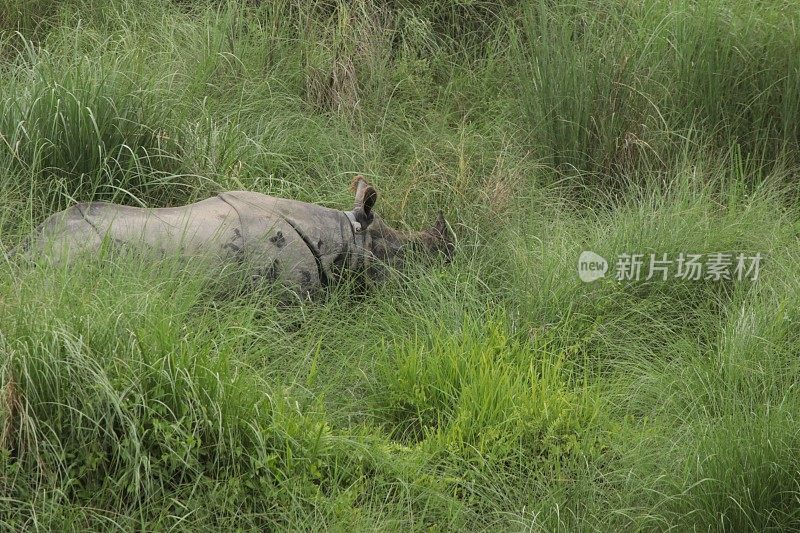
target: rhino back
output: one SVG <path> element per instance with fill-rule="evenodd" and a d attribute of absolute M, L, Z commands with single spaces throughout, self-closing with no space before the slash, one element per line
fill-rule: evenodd
<path fill-rule="evenodd" d="M 94 202 L 86 205 L 83 210 L 84 217 L 96 230 L 101 237 L 109 239 L 118 244 L 131 245 L 144 245 L 149 248 L 168 253 L 178 252 L 184 255 L 195 255 L 210 252 L 214 255 L 225 256 L 238 253 L 241 247 L 241 227 L 237 212 L 229 205 L 218 198 L 211 198 L 186 206 L 166 208 L 139 208 L 100 202 Z"/>

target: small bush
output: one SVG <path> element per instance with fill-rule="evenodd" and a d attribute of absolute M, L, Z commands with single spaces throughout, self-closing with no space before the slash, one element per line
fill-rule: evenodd
<path fill-rule="evenodd" d="M 600 406 L 598 396 L 571 370 L 575 364 L 569 352 L 559 350 L 546 335 L 536 336 L 526 341 L 511 332 L 503 319 L 490 319 L 484 324 L 468 317 L 457 332 L 434 330 L 429 336 L 419 337 L 389 347 L 380 368 L 379 395 L 394 436 L 404 442 L 421 442 L 430 451 L 452 454 L 490 468 L 506 465 L 510 469 L 541 470 L 574 456 L 595 456 L 602 451 Z"/>

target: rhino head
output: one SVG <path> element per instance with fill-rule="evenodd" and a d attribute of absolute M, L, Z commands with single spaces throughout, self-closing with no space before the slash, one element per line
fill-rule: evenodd
<path fill-rule="evenodd" d="M 431 260 L 438 257 L 448 263 L 452 260 L 455 248 L 454 237 L 441 211 L 432 227 L 419 231 L 403 231 L 392 228 L 373 210 L 378 198 L 377 190 L 361 176 L 357 176 L 353 182 L 352 188 L 355 194 L 354 205 L 348 216 L 352 220 L 358 247 L 363 259 L 364 269 L 370 279 L 381 279 L 388 269 L 402 269 L 407 259 L 411 256 Z"/>

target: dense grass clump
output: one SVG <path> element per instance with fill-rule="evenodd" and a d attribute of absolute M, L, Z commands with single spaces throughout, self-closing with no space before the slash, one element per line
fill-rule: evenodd
<path fill-rule="evenodd" d="M 379 391 L 390 408 L 389 417 L 395 427 L 393 433 L 399 440 L 416 442 L 430 439 L 435 449 L 455 450 L 463 459 L 471 455 L 490 466 L 512 461 L 517 468 L 537 463 L 551 455 L 570 454 L 579 439 L 593 439 L 592 430 L 600 407 L 591 393 L 564 368 L 569 353 L 547 350 L 553 340 L 537 337 L 532 346 L 510 336 L 504 325 L 494 320 L 484 327 L 470 321 L 462 325 L 463 331 L 456 336 L 434 330 L 430 346 L 415 342 L 399 343 L 399 353 L 389 355 L 380 372 Z"/>
<path fill-rule="evenodd" d="M 348 183 L 361 172 L 381 191 L 377 210 L 394 227 L 421 229 L 442 209 L 458 237 L 454 262 L 413 266 L 363 293 L 344 284 L 316 301 L 288 305 L 269 290 L 203 271 L 199 264 L 106 255 L 67 266 L 33 265 L 0 256 L 0 529 L 71 529 L 656 530 L 790 531 L 800 529 L 800 405 L 797 400 L 800 291 L 797 192 L 800 89 L 799 4 L 793 1 L 736 2 L 508 1 L 295 2 L 114 0 L 107 2 L 0 1 L 0 252 L 13 248 L 52 211 L 89 199 L 150 206 L 175 206 L 223 190 L 246 189 L 342 208 L 353 205 Z M 715 254 L 762 255 L 758 280 L 613 279 L 618 254 Z M 577 256 L 590 249 L 612 263 L 606 278 L 586 284 L 576 275 Z"/>

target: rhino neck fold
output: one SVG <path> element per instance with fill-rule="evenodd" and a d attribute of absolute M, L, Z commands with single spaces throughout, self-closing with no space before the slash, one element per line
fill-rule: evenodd
<path fill-rule="evenodd" d="M 351 231 L 352 239 L 349 254 L 356 259 L 351 263 L 350 267 L 352 271 L 358 271 L 359 267 L 366 267 L 366 233 L 359 222 L 355 219 L 355 215 L 353 211 L 342 211 L 348 220 Z M 360 260 L 362 264 L 359 265 Z"/>
<path fill-rule="evenodd" d="M 355 215 L 353 211 L 344 211 L 344 215 L 345 214 L 350 224 L 353 233 L 354 241 L 355 243 L 355 237 L 356 233 L 360 232 L 362 228 L 361 224 L 356 220 Z"/>
<path fill-rule="evenodd" d="M 321 258 L 321 254 L 319 250 L 316 246 L 298 226 L 291 220 L 285 217 L 283 218 L 293 229 L 303 241 L 313 255 L 317 267 L 320 283 L 323 287 L 327 287 L 329 284 L 329 280 Z"/>

